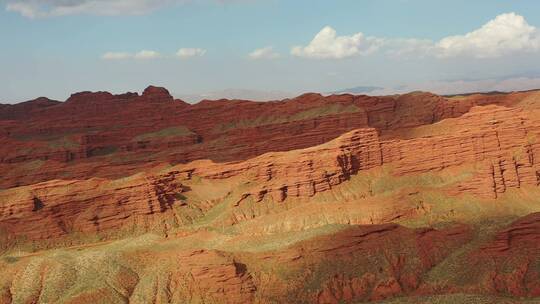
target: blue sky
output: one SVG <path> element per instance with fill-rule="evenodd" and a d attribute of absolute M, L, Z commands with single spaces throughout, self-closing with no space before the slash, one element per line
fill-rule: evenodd
<path fill-rule="evenodd" d="M 72 92 L 84 90 L 140 91 L 149 84 L 166 86 L 176 95 L 213 92 L 232 88 L 265 91 L 299 92 L 314 91 L 326 92 L 356 86 L 378 86 L 385 89 L 377 93 L 421 89 L 447 93 L 454 90 L 522 89 L 540 85 L 540 1 L 530 0 L 494 0 L 458 1 L 416 0 L 338 0 L 334 1 L 308 0 L 155 0 L 4 0 L 0 17 L 0 102 L 17 102 L 41 96 L 65 100 Z M 319 32 L 320 41 L 311 43 Z M 480 31 L 489 21 L 494 24 Z M 182 56 L 178 56 L 179 49 L 184 49 Z"/>

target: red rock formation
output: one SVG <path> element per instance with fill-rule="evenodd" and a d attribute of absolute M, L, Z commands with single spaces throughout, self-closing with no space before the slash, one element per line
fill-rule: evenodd
<path fill-rule="evenodd" d="M 245 162 L 226 164 L 200 164 L 196 163 L 196 167 L 192 169 L 193 174 L 212 179 L 223 179 L 245 174 L 251 176 L 261 187 L 254 192 L 243 195 L 242 200 L 253 194 L 259 202 L 267 194 L 277 201 L 282 201 L 289 197 L 312 197 L 315 193 L 328 190 L 346 180 L 360 170 L 365 170 L 382 165 L 381 153 L 376 129 L 360 129 L 348 133 L 329 143 L 311 148 L 284 153 L 269 153 Z"/>
<path fill-rule="evenodd" d="M 508 228 L 497 233 L 493 241 L 487 244 L 480 249 L 483 254 L 495 254 L 500 253 L 505 254 L 509 254 L 513 251 L 518 250 L 526 251 L 531 250 L 536 251 L 540 251 L 540 213 L 534 213 L 520 219 L 511 224 Z"/>
<path fill-rule="evenodd" d="M 30 116 L 32 112 L 52 106 L 60 104 L 60 102 L 58 101 L 51 100 L 45 97 L 39 97 L 39 98 L 25 102 L 13 105 L 5 104 L 0 104 L 0 120 L 19 120 L 24 119 Z"/>
<path fill-rule="evenodd" d="M 427 93 L 413 93 L 399 96 L 379 97 L 344 95 L 324 97 L 318 94 L 306 94 L 293 99 L 264 103 L 235 100 L 203 101 L 193 106 L 175 99 L 163 88 L 149 87 L 140 96 L 135 93 L 116 95 L 105 92 L 83 92 L 74 94 L 64 103 L 41 99 L 17 105 L 0 107 L 0 172 L 0 245 L 4 250 L 23 245 L 54 247 L 58 241 L 85 243 L 79 236 L 95 235 L 107 240 L 149 232 L 189 234 L 205 229 L 213 232 L 220 223 L 224 239 L 240 237 L 234 233 L 243 233 L 250 237 L 272 230 L 242 231 L 242 223 L 264 216 L 263 212 L 240 214 L 241 207 L 277 209 L 272 218 L 277 220 L 291 208 L 302 209 L 315 195 L 334 195 L 333 189 L 368 171 L 364 177 L 384 171 L 391 178 L 399 179 L 427 173 L 436 174 L 444 170 L 469 171 L 462 177 L 438 190 L 438 194 L 462 198 L 465 193 L 491 203 L 512 189 L 540 186 L 540 120 L 531 106 L 531 92 L 489 96 L 479 95 L 449 99 Z M 520 296 L 540 296 L 537 265 L 538 255 L 538 215 L 530 215 L 497 234 L 493 242 L 474 249 L 460 271 L 475 277 L 470 287 L 433 285 L 423 281 L 427 272 L 472 238 L 472 231 L 462 224 L 448 229 L 410 229 L 394 224 L 360 226 L 268 253 L 234 255 L 211 250 L 174 251 L 176 270 L 168 273 L 166 289 L 156 285 L 156 290 L 167 290 L 165 302 L 197 300 L 236 303 L 253 302 L 258 294 L 255 273 L 250 273 L 248 262 L 267 261 L 311 271 L 297 273 L 295 284 L 312 286 L 312 290 L 274 290 L 277 300 L 295 296 L 321 303 L 336 303 L 340 301 L 381 300 L 400 295 L 444 292 L 504 293 Z M 371 194 L 373 201 L 362 198 L 347 200 L 347 206 L 370 203 L 368 210 L 385 207 L 379 214 L 380 222 L 389 222 L 423 213 L 429 218 L 429 206 L 410 204 L 416 190 L 404 185 L 394 196 Z M 120 291 L 107 289 L 76 295 L 75 302 L 97 301 L 99 293 L 121 293 L 124 300 L 128 299 L 138 284 L 139 276 L 122 270 L 114 277 L 125 285 Z M 0 286 L 0 303 L 18 295 Z M 309 212 L 324 212 L 335 205 L 319 205 Z M 352 224 L 346 219 L 330 219 L 327 224 Z M 155 252 L 138 258 L 146 263 L 157 257 Z M 346 212 L 340 196 L 336 195 L 336 206 Z M 153 271 L 137 265 L 141 276 Z M 299 219 L 298 227 L 309 226 L 293 214 L 292 221 Z M 39 272 L 44 282 L 46 264 Z M 170 290 L 180 290 L 176 298 Z M 325 269 L 325 263 L 337 268 Z M 182 285 L 191 276 L 188 286 Z"/>
<path fill-rule="evenodd" d="M 468 272 L 486 273 L 488 274 L 480 279 L 484 280 L 483 286 L 489 292 L 508 294 L 521 297 L 536 297 L 540 296 L 540 270 L 538 267 L 538 261 L 540 261 L 540 213 L 534 213 L 519 219 L 513 223 L 507 228 L 497 233 L 492 241 L 485 244 L 475 251 L 471 253 L 471 267 Z M 472 277 L 476 275 L 471 274 Z"/>
<path fill-rule="evenodd" d="M 107 101 L 111 101 L 115 99 L 114 95 L 108 92 L 94 92 L 84 91 L 86 92 L 81 92 L 73 94 L 66 100 L 66 103 L 88 103 L 95 104 L 102 103 Z"/>
<path fill-rule="evenodd" d="M 75 94 L 64 103 L 53 103 L 46 107 L 39 107 L 32 111 L 20 111 L 24 116 L 12 114 L 9 109 L 22 106 L 11 106 L 0 111 L 0 165 L 3 172 L 14 171 L 23 162 L 38 160 L 50 161 L 35 176 L 35 171 L 27 171 L 20 175 L 0 181 L 2 187 L 30 184 L 60 177 L 68 173 L 75 178 L 84 178 L 88 173 L 84 163 L 104 154 L 112 154 L 119 159 L 131 158 L 132 166 L 159 160 L 184 163 L 198 159 L 211 159 L 217 161 L 243 160 L 272 151 L 286 151 L 318 145 L 333 139 L 346 132 L 359 128 L 372 127 L 391 136 L 392 130 L 432 123 L 448 117 L 457 117 L 466 112 L 475 103 L 450 100 L 427 93 L 417 93 L 393 97 L 376 97 L 345 95 L 324 97 L 318 94 L 306 94 L 294 99 L 267 103 L 243 101 L 204 101 L 191 106 L 179 100 L 174 101 L 165 88 L 149 87 L 140 97 L 135 93 L 116 95 L 104 92 L 85 92 Z M 165 137 L 158 136 L 140 143 L 133 140 L 142 135 L 155 133 L 180 126 L 192 132 L 187 140 L 182 135 Z M 102 177 L 120 177 L 124 165 L 109 161 L 108 170 L 103 169 L 93 174 Z"/>
<path fill-rule="evenodd" d="M 381 225 L 359 226 L 331 235 L 300 243 L 287 250 L 272 257 L 283 263 L 287 263 L 291 268 L 300 267 L 311 269 L 304 279 L 304 284 L 322 281 L 322 286 L 316 286 L 316 302 L 323 304 L 336 304 L 341 302 L 352 303 L 356 301 L 367 300 L 377 301 L 400 295 L 411 294 L 418 288 L 422 275 L 432 267 L 441 261 L 452 251 L 460 247 L 471 239 L 470 230 L 465 226 L 458 226 L 443 230 L 411 230 L 398 225 L 387 224 Z M 332 263 L 334 261 L 335 268 L 326 269 L 322 265 L 319 271 L 318 264 Z"/>
<path fill-rule="evenodd" d="M 483 196 L 494 197 L 510 188 L 518 188 L 522 186 L 536 186 L 540 184 L 540 166 L 536 160 L 540 158 L 540 141 L 533 140 L 540 137 L 540 124 L 526 115 L 521 109 L 512 109 L 495 106 L 474 108 L 472 112 L 454 120 L 452 128 L 455 132 L 407 140 L 381 140 L 376 129 L 361 129 L 350 132 L 327 144 L 288 154 L 267 154 L 245 162 L 229 164 L 205 164 L 194 170 L 198 175 L 210 178 L 228 178 L 249 171 L 262 186 L 258 193 L 249 193 L 260 199 L 265 195 L 270 195 L 279 201 L 289 196 L 312 196 L 317 192 L 325 191 L 347 179 L 361 170 L 366 170 L 386 164 L 392 165 L 394 174 L 399 175 L 426 173 L 469 164 L 477 162 L 479 169 L 474 173 L 474 178 L 456 186 L 454 193 L 466 192 Z"/>
<path fill-rule="evenodd" d="M 181 257 L 179 263 L 181 272 L 188 273 L 193 284 L 192 289 L 185 298 L 189 301 L 195 300 L 194 298 L 202 294 L 209 300 L 224 303 L 249 303 L 253 302 L 256 287 L 253 282 L 251 276 L 247 271 L 246 266 L 230 259 L 220 252 L 200 250 Z M 184 284 L 187 282 L 178 281 L 177 284 Z"/>
<path fill-rule="evenodd" d="M 457 119 L 453 120 L 451 125 L 441 127 L 448 127 L 449 131 L 441 130 L 439 135 L 424 137 L 408 140 L 382 141 L 383 162 L 394 164 L 395 168 L 394 172 L 400 175 L 415 174 L 441 170 L 446 168 L 476 163 L 479 167 L 473 180 L 469 180 L 457 187 L 456 192 L 468 192 L 479 195 L 496 198 L 500 193 L 504 193 L 508 188 L 518 188 L 524 185 L 537 186 L 540 181 L 538 173 L 540 169 L 536 160 L 540 152 L 540 143 L 536 140 L 540 131 L 540 126 L 536 120 L 521 109 L 512 109 L 494 106 L 476 107 L 470 112 Z"/>
<path fill-rule="evenodd" d="M 144 91 L 140 99 L 143 101 L 150 102 L 169 102 L 173 101 L 173 97 L 170 95 L 169 91 L 164 88 L 152 86 L 148 86 Z"/>
<path fill-rule="evenodd" d="M 431 172 L 476 163 L 477 169 L 472 171 L 472 178 L 453 186 L 449 193 L 455 195 L 465 193 L 495 198 L 508 189 L 539 185 L 540 167 L 536 161 L 539 157 L 540 144 L 530 139 L 540 135 L 539 125 L 522 110 L 496 106 L 476 107 L 470 112 L 452 121 L 452 133 L 440 129 L 436 135 L 418 138 L 382 140 L 375 128 L 364 128 L 349 132 L 326 144 L 300 150 L 268 153 L 246 161 L 221 164 L 208 161 L 201 161 L 179 166 L 164 175 L 150 176 L 136 178 L 124 188 L 105 187 L 113 182 L 106 180 L 52 181 L 2 193 L 8 203 L 2 205 L 3 210 L 0 222 L 20 233 L 38 239 L 48 236 L 60 236 L 69 231 L 88 232 L 97 227 L 102 230 L 115 230 L 135 221 L 137 216 L 167 210 L 175 199 L 168 199 L 181 190 L 182 179 L 171 180 L 164 198 L 155 190 L 163 179 L 167 180 L 177 172 L 184 172 L 212 180 L 225 180 L 235 178 L 252 181 L 252 185 L 236 198 L 235 206 L 241 206 L 246 198 L 252 198 L 258 203 L 266 197 L 280 203 L 290 197 L 308 198 L 337 186 L 361 171 L 387 165 L 393 168 L 392 174 L 399 176 Z M 60 214 L 49 207 L 38 214 L 31 213 L 33 193 L 55 193 L 59 189 L 67 189 L 71 187 L 79 190 L 75 193 L 38 197 L 48 206 L 48 200 L 60 205 L 55 210 L 63 210 Z M 172 148 L 198 141 L 197 135 L 189 134 L 165 145 L 147 143 L 143 144 L 158 149 Z M 88 170 L 101 170 L 90 163 L 80 163 L 78 173 L 83 178 Z M 100 152 L 98 147 L 78 152 L 89 158 Z M 78 155 L 59 153 L 48 157 L 77 159 Z M 80 142 L 90 145 L 99 138 L 88 136 L 80 138 Z M 45 226 L 50 228 L 36 233 L 32 223 Z M 136 163 L 126 166 L 127 170 L 142 170 Z M 172 202 L 164 207 L 157 207 L 163 200 Z M 149 161 L 145 169 L 156 165 Z M 156 193 L 150 197 L 145 192 Z M 23 198 L 19 193 L 27 193 Z"/>
<path fill-rule="evenodd" d="M 6 245 L 20 237 L 24 237 L 28 240 L 52 240 L 71 233 L 85 233 L 112 232 L 129 227 L 136 228 L 142 231 L 149 230 L 163 219 L 164 215 L 174 218 L 171 212 L 172 205 L 179 202 L 178 195 L 183 191 L 183 187 L 176 179 L 173 172 L 159 177 L 139 175 L 125 180 L 112 181 L 96 178 L 85 180 L 66 181 L 54 180 L 25 187 L 0 192 L 0 229 L 7 233 Z"/>

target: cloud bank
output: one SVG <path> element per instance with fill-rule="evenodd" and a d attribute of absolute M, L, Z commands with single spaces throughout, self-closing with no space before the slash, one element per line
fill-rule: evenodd
<path fill-rule="evenodd" d="M 308 58 L 321 59 L 341 59 L 358 55 L 368 55 L 378 50 L 382 43 L 382 40 L 374 37 L 365 37 L 363 33 L 360 32 L 349 36 L 338 36 L 335 30 L 331 26 L 326 26 L 319 32 L 307 46 L 296 46 L 291 49 L 291 54 L 295 56 Z"/>
<path fill-rule="evenodd" d="M 9 11 L 16 12 L 28 18 L 37 18 L 63 16 L 80 14 L 101 15 L 135 15 L 144 14 L 171 3 L 180 1 L 176 0 L 14 0 L 7 2 L 6 9 Z"/>
<path fill-rule="evenodd" d="M 373 37 L 360 32 L 349 35 L 338 36 L 336 30 L 330 26 L 326 26 L 319 31 L 308 44 L 293 46 L 290 52 L 292 56 L 314 59 L 341 59 L 357 56 L 364 56 L 380 52 L 394 56 L 408 55 L 423 56 L 430 56 L 443 59 L 454 57 L 469 57 L 481 59 L 499 57 L 517 53 L 527 53 L 540 51 L 540 29 L 528 23 L 523 16 L 511 12 L 497 16 L 480 27 L 467 33 L 444 37 L 436 41 L 418 38 L 396 38 Z M 145 14 L 167 5 L 190 2 L 198 0 L 6 0 L 6 9 L 29 18 L 39 18 L 82 14 L 111 16 L 118 15 L 132 15 Z M 281 57 L 270 47 L 264 47 L 253 51 L 248 56 L 252 59 L 271 59 Z M 184 58 L 203 56 L 207 50 L 195 48 L 185 48 L 178 51 L 177 56 Z M 150 54 L 130 55 L 126 53 L 113 53 L 102 56 L 107 59 L 123 59 L 131 57 L 146 58 L 155 58 L 157 54 Z M 235 0 L 213 0 L 222 3 L 230 2 Z"/>
<path fill-rule="evenodd" d="M 464 35 L 457 35 L 444 38 L 437 43 L 435 49 L 436 55 L 440 57 L 452 57 L 462 55 L 467 55 L 479 58 L 488 58 L 499 57 L 513 52 L 522 51 L 538 51 L 540 48 L 540 33 L 537 28 L 528 24 L 524 17 L 513 13 L 506 13 L 498 16 L 484 25 L 480 28 Z"/>
<path fill-rule="evenodd" d="M 540 51 L 540 29 L 528 24 L 524 17 L 514 13 L 506 13 L 498 16 L 477 29 L 465 34 L 445 37 L 437 41 L 426 39 L 412 38 L 390 39 L 379 37 L 369 37 L 360 32 L 349 36 L 337 36 L 336 31 L 330 26 L 324 27 L 307 46 L 296 46 L 291 49 L 291 54 L 296 56 L 314 59 L 340 59 L 360 55 L 367 55 L 382 51 L 391 55 L 415 54 L 421 56 L 431 56 L 439 58 L 446 58 L 463 56 L 477 58 L 495 58 L 515 53 Z"/>
<path fill-rule="evenodd" d="M 149 50 L 142 50 L 136 53 L 124 52 L 106 52 L 100 57 L 105 60 L 114 60 L 137 59 L 144 60 L 148 59 L 165 58 L 171 58 L 173 55 L 163 55 L 157 51 Z M 206 55 L 206 50 L 199 48 L 180 48 L 175 56 L 185 59 L 193 57 L 200 57 Z"/>
<path fill-rule="evenodd" d="M 161 57 L 161 54 L 158 52 L 150 50 L 143 50 L 136 53 L 122 52 L 108 52 L 102 55 L 102 59 L 107 60 L 115 60 L 136 59 L 153 59 Z"/>
<path fill-rule="evenodd" d="M 175 4 L 199 1 L 200 0 L 4 0 L 7 2 L 6 9 L 9 11 L 16 12 L 28 18 L 38 18 L 53 17 L 84 14 L 89 15 L 116 16 L 117 15 L 139 15 L 146 14 L 162 7 Z M 212 0 L 220 4 L 225 4 L 241 0 Z"/>
<path fill-rule="evenodd" d="M 177 51 L 176 55 L 181 58 L 185 59 L 193 57 L 200 57 L 205 55 L 207 51 L 205 49 L 199 48 L 182 48 Z"/>
<path fill-rule="evenodd" d="M 269 46 L 269 47 L 260 48 L 253 51 L 248 55 L 249 57 L 250 58 L 255 60 L 260 59 L 275 59 L 280 57 L 280 54 L 274 51 L 273 49 L 274 48 Z"/>

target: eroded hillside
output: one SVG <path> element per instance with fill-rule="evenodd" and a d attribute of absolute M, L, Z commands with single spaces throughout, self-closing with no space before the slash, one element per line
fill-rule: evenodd
<path fill-rule="evenodd" d="M 148 87 L 143 94 L 76 93 L 64 103 L 43 98 L 0 108 L 0 249 L 0 303 L 344 303 L 397 301 L 454 303 L 471 298 L 477 303 L 534 303 L 540 295 L 540 93 L 536 91 L 503 94 L 444 97 L 422 92 L 383 97 L 306 94 L 293 99 L 266 103 L 234 100 L 205 101 L 192 105 L 173 99 L 164 88 Z"/>

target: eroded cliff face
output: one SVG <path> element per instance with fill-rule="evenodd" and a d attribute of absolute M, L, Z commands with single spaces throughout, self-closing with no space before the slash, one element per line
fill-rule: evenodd
<path fill-rule="evenodd" d="M 115 180 L 94 178 L 87 180 L 55 180 L 3 191 L 0 195 L 5 203 L 0 210 L 0 218 L 7 229 L 30 238 L 52 238 L 75 231 L 83 233 L 121 229 L 127 226 L 151 227 L 156 214 L 158 221 L 162 222 L 166 219 L 176 225 L 183 224 L 180 213 L 190 204 L 180 197 L 191 194 L 189 184 L 194 177 L 222 183 L 234 179 L 238 185 L 249 182 L 228 197 L 234 201 L 231 208 L 241 208 L 244 202 L 248 200 L 259 203 L 265 199 L 278 203 L 293 199 L 309 199 L 318 193 L 327 192 L 362 172 L 385 166 L 392 168 L 392 175 L 396 177 L 423 174 L 471 165 L 471 177 L 447 187 L 448 195 L 458 196 L 466 194 L 484 198 L 496 198 L 510 189 L 540 185 L 540 167 L 536 161 L 540 156 L 540 144 L 532 140 L 540 135 L 540 127 L 521 110 L 497 106 L 473 108 L 471 112 L 451 121 L 451 129 L 445 129 L 447 122 L 432 126 L 439 134 L 434 133 L 428 137 L 409 139 L 382 140 L 374 128 L 358 129 L 347 133 L 328 143 L 310 148 L 285 152 L 271 152 L 246 161 L 230 163 L 216 163 L 209 161 L 201 161 L 143 173 Z"/>
<path fill-rule="evenodd" d="M 514 222 L 508 227 L 496 233 L 493 239 L 479 248 L 472 255 L 473 267 L 466 273 L 472 277 L 476 276 L 480 273 L 486 273 L 482 278 L 485 288 L 492 292 L 511 294 L 518 297 L 535 296 L 540 295 L 540 266 L 539 262 L 540 246 L 540 213 L 533 213 Z M 486 267 L 489 271 L 485 271 Z"/>
<path fill-rule="evenodd" d="M 0 199 L 3 203 L 0 209 L 1 226 L 7 238 L 14 238 L 23 237 L 29 240 L 51 240 L 73 232 L 89 234 L 108 231 L 112 233 L 127 226 L 140 229 L 150 229 L 157 221 L 161 222 L 175 204 L 181 202 L 178 198 L 184 190 L 181 183 L 175 180 L 174 172 L 158 177 L 141 174 L 122 180 L 111 181 L 103 179 L 94 178 L 87 180 L 54 180 L 33 185 L 2 191 Z"/>
<path fill-rule="evenodd" d="M 0 248 L 4 251 L 0 265 L 7 275 L 0 280 L 0 303 L 87 303 L 106 298 L 108 302 L 161 303 L 264 303 L 283 302 L 332 303 L 381 300 L 398 296 L 420 297 L 455 293 L 528 297 L 540 297 L 538 219 L 540 186 L 540 94 L 535 92 L 445 98 L 424 92 L 391 97 L 302 95 L 294 99 L 264 103 L 244 101 L 203 101 L 193 106 L 174 99 L 164 88 L 148 87 L 143 94 L 76 93 L 63 103 L 42 99 L 0 108 L 0 188 Z M 60 285 L 71 291 L 59 293 Z"/>
<path fill-rule="evenodd" d="M 251 176 L 261 187 L 257 193 L 249 193 L 245 195 L 256 195 L 259 201 L 267 194 L 282 202 L 288 196 L 301 197 L 310 197 L 348 180 L 359 172 L 386 165 L 392 167 L 392 173 L 396 176 L 403 176 L 433 172 L 470 165 L 475 166 L 470 170 L 474 177 L 456 185 L 451 192 L 455 195 L 466 193 L 479 196 L 496 198 L 509 189 L 530 186 L 538 186 L 540 182 L 540 166 L 538 162 L 540 155 L 540 122 L 535 118 L 536 113 L 528 114 L 522 109 L 516 109 L 497 106 L 473 107 L 470 112 L 458 118 L 431 125 L 428 130 L 424 130 L 428 135 L 417 138 L 385 140 L 380 138 L 378 130 L 373 128 L 364 128 L 349 132 L 326 144 L 307 149 L 285 153 L 270 153 L 245 162 L 229 164 L 213 164 L 207 163 L 191 170 L 196 174 L 211 179 L 229 178 L 243 173 Z"/>
<path fill-rule="evenodd" d="M 442 119 L 460 116 L 468 111 L 476 102 L 450 100 L 428 93 L 412 93 L 407 95 L 388 97 L 376 97 L 345 95 L 324 97 L 318 94 L 306 94 L 291 100 L 270 102 L 228 101 L 203 101 L 192 106 L 175 99 L 163 88 L 150 87 L 140 96 L 136 93 L 115 95 L 105 92 L 84 92 L 73 94 L 66 102 L 62 103 L 39 99 L 7 107 L 0 112 L 0 141 L 2 149 L 0 155 L 0 169 L 8 174 L 0 183 L 4 188 L 35 183 L 56 178 L 119 177 L 137 173 L 139 167 L 152 162 L 186 163 L 198 159 L 209 159 L 219 162 L 244 160 L 272 151 L 288 151 L 322 144 L 354 129 L 370 127 L 386 134 L 394 131 L 433 123 Z M 494 99 L 492 103 L 502 103 Z"/>

